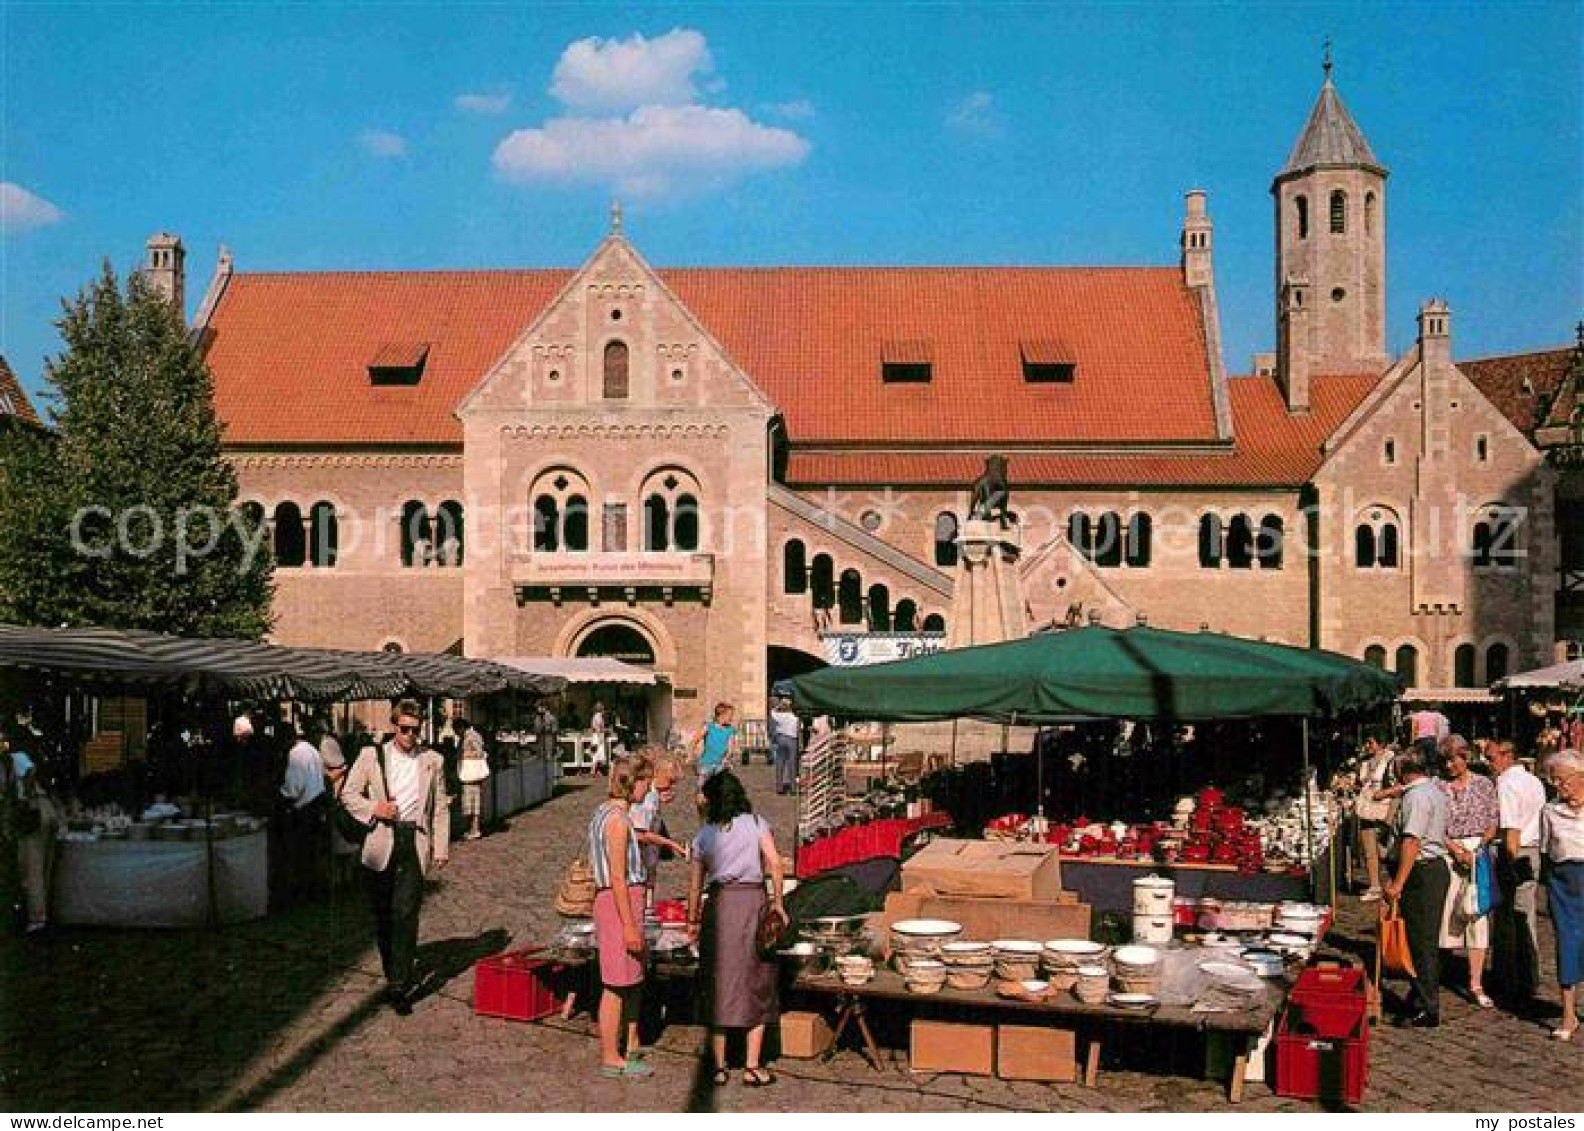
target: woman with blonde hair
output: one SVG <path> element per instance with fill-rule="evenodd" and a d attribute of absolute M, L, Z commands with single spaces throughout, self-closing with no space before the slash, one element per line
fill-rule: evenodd
<path fill-rule="evenodd" d="M 1584 754 L 1570 748 L 1549 756 L 1544 767 L 1559 796 L 1542 810 L 1540 848 L 1549 871 L 1548 888 L 1552 921 L 1556 937 L 1557 975 L 1561 990 L 1561 1019 L 1551 1036 L 1562 1041 L 1571 1041 L 1580 1028 L 1577 1001 L 1578 984 L 1584 980 Z"/>
<path fill-rule="evenodd" d="M 597 891 L 593 910 L 603 992 L 598 1010 L 602 1076 L 613 1078 L 643 1078 L 654 1072 L 638 1058 L 637 1029 L 645 967 L 644 908 L 646 888 L 643 856 L 632 818 L 632 808 L 647 795 L 655 771 L 648 758 L 638 757 L 613 763 L 608 780 L 608 799 L 593 813 L 588 832 L 588 858 Z M 627 1036 L 626 1055 L 620 1048 L 624 1029 Z"/>

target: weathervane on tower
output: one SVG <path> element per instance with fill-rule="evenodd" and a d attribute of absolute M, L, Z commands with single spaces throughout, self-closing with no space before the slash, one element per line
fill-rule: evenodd
<path fill-rule="evenodd" d="M 613 199 L 610 207 L 611 229 L 612 234 L 621 234 L 623 225 L 623 211 L 621 203 L 619 199 Z"/>
<path fill-rule="evenodd" d="M 1324 48 L 1323 67 L 1326 83 L 1330 82 L 1333 67 L 1332 50 L 1332 39 L 1328 36 L 1324 39 L 1323 50 Z"/>

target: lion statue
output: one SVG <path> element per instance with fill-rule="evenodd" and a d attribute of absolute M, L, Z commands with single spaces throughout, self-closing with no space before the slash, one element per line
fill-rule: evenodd
<path fill-rule="evenodd" d="M 991 520 L 998 519 L 1005 523 L 1016 522 L 1016 517 L 1008 508 L 1010 493 L 1007 474 L 1008 460 L 1004 455 L 987 456 L 985 470 L 972 485 L 969 518 L 977 520 Z"/>

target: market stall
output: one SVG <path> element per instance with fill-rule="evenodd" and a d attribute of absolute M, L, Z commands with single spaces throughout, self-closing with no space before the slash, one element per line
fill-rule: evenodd
<path fill-rule="evenodd" d="M 1274 862 L 1312 891 L 1322 890 L 1331 820 L 1310 769 L 1310 716 L 1384 706 L 1397 695 L 1396 677 L 1343 656 L 1208 633 L 1181 633 L 1143 627 L 1121 630 L 1094 627 L 1042 634 L 1002 644 L 954 650 L 902 662 L 849 669 L 831 668 L 792 680 L 799 711 L 882 721 L 933 721 L 965 717 L 1004 723 L 1070 724 L 1101 719 L 1151 721 L 1168 727 L 1200 720 L 1299 718 L 1301 837 L 1272 857 L 1270 840 L 1252 841 L 1240 810 L 1228 824 L 1188 829 L 1185 837 L 1168 836 L 1162 827 L 1140 854 L 1144 830 L 1136 827 L 1140 814 L 1113 835 L 1088 828 L 1066 828 L 1060 838 L 1045 811 L 1044 756 L 1036 755 L 1035 812 L 1003 830 L 1007 835 L 1062 841 L 1062 847 L 1094 858 L 1094 866 L 1071 873 L 1075 890 L 1102 908 L 1118 906 L 1134 869 L 1162 863 L 1195 875 L 1184 884 L 1210 892 L 1229 886 L 1252 899 L 1262 884 L 1287 892 L 1264 868 Z"/>
<path fill-rule="evenodd" d="M 559 725 L 557 758 L 563 772 L 578 773 L 589 771 L 600 762 L 599 738 L 587 728 L 596 703 L 606 706 L 610 744 L 630 750 L 645 742 L 665 746 L 672 732 L 673 707 L 671 683 L 665 674 L 607 657 L 502 657 L 494 662 L 527 675 L 562 680 L 564 688 L 557 712 Z"/>
<path fill-rule="evenodd" d="M 264 915 L 268 907 L 269 859 L 266 814 L 216 812 L 216 770 L 230 774 L 260 754 L 239 745 L 229 726 L 234 702 L 325 703 L 410 696 L 470 699 L 560 691 L 565 680 L 453 656 L 281 648 L 254 641 L 182 638 L 135 630 L 30 628 L 0 624 L 0 667 L 25 673 L 31 679 L 103 694 L 118 692 L 165 698 L 187 713 L 171 721 L 166 740 L 190 766 L 194 792 L 174 804 L 162 798 L 145 810 L 142 801 L 129 810 L 118 802 L 67 806 L 52 889 L 56 921 L 97 925 L 172 926 L 227 923 Z M 264 793 L 273 800 L 279 782 L 268 781 Z"/>

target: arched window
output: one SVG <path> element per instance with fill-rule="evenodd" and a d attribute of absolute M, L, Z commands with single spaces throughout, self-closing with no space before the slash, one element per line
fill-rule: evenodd
<path fill-rule="evenodd" d="M 1413 645 L 1405 644 L 1396 649 L 1395 664 L 1395 670 L 1405 687 L 1418 687 L 1417 659 L 1417 650 Z"/>
<path fill-rule="evenodd" d="M 1485 684 L 1491 684 L 1505 678 L 1508 672 L 1509 662 L 1509 650 L 1507 645 L 1502 643 L 1493 643 L 1486 651 Z"/>
<path fill-rule="evenodd" d="M 1364 655 L 1364 661 L 1384 671 L 1386 664 L 1386 649 L 1380 645 L 1371 645 L 1366 648 Z"/>
<path fill-rule="evenodd" d="M 928 632 L 945 632 L 946 628 L 944 617 L 939 613 L 927 615 L 924 619 L 923 626 L 923 631 Z"/>
<path fill-rule="evenodd" d="M 533 503 L 534 522 L 533 545 L 535 552 L 588 552 L 590 530 L 589 499 L 591 491 L 588 481 L 578 472 L 565 468 L 554 468 L 542 473 L 535 481 L 530 493 Z"/>
<path fill-rule="evenodd" d="M 409 568 L 422 568 L 431 564 L 433 551 L 433 538 L 430 518 L 424 503 L 411 499 L 403 506 L 401 524 L 401 556 L 403 566 Z"/>
<path fill-rule="evenodd" d="M 1126 539 L 1126 564 L 1132 568 L 1144 568 L 1150 566 L 1152 553 L 1152 521 L 1150 515 L 1144 512 L 1136 512 L 1129 516 Z"/>
<path fill-rule="evenodd" d="M 336 565 L 338 553 L 338 520 L 334 505 L 326 501 L 319 501 L 310 508 L 310 533 L 309 560 L 315 568 L 331 568 Z"/>
<path fill-rule="evenodd" d="M 1476 686 L 1476 650 L 1474 645 L 1466 643 L 1457 647 L 1454 654 L 1454 686 L 1460 688 L 1471 688 Z"/>
<path fill-rule="evenodd" d="M 1254 558 L 1254 537 L 1252 524 L 1248 516 L 1242 513 L 1233 516 L 1228 526 L 1226 553 L 1228 564 L 1233 569 L 1246 569 L 1252 566 Z"/>
<path fill-rule="evenodd" d="M 1261 519 L 1256 544 L 1256 553 L 1261 569 L 1282 569 L 1284 554 L 1284 522 L 1280 515 L 1268 514 Z"/>
<path fill-rule="evenodd" d="M 1347 202 L 1346 193 L 1341 190 L 1335 190 L 1330 194 L 1329 203 L 1330 207 L 1329 226 L 1332 234 L 1344 234 L 1346 230 L 1346 222 Z"/>
<path fill-rule="evenodd" d="M 838 617 L 841 624 L 860 624 L 864 622 L 863 601 L 863 587 L 860 573 L 855 569 L 848 568 L 842 572 L 837 591 Z"/>
<path fill-rule="evenodd" d="M 1095 526 L 1094 562 L 1099 566 L 1112 568 L 1121 566 L 1123 556 L 1122 533 L 1122 525 L 1119 516 L 1114 512 L 1105 512 L 1100 515 Z"/>
<path fill-rule="evenodd" d="M 1481 510 L 1472 532 L 1471 545 L 1472 564 L 1477 569 L 1512 569 L 1517 567 L 1522 556 L 1520 532 L 1523 515 L 1521 510 L 1501 504 L 1495 504 Z"/>
<path fill-rule="evenodd" d="M 627 399 L 629 395 L 629 351 L 627 345 L 619 340 L 614 340 L 606 344 L 604 351 L 603 394 L 605 399 Z"/>
<path fill-rule="evenodd" d="M 813 561 L 810 580 L 813 604 L 816 609 L 831 609 L 835 604 L 835 585 L 833 560 L 826 554 L 818 554 Z"/>
<path fill-rule="evenodd" d="M 437 513 L 435 535 L 439 562 L 442 566 L 459 567 L 464 564 L 465 541 L 464 528 L 464 514 L 462 505 L 454 500 L 447 500 L 440 505 Z"/>
<path fill-rule="evenodd" d="M 1089 560 L 1093 560 L 1095 551 L 1093 524 L 1089 515 L 1075 510 L 1069 517 L 1067 538 L 1069 543 L 1074 550 Z"/>
<path fill-rule="evenodd" d="M 654 552 L 694 552 L 700 547 L 699 487 L 696 478 L 690 473 L 679 468 L 661 468 L 647 477 L 641 489 L 644 500 L 645 530 L 645 549 Z"/>
<path fill-rule="evenodd" d="M 1295 198 L 1295 209 L 1297 225 L 1298 238 L 1302 240 L 1307 238 L 1309 231 L 1308 202 L 1306 196 L 1300 195 Z"/>
<path fill-rule="evenodd" d="M 1364 208 L 1364 225 L 1365 235 L 1373 234 L 1375 218 L 1376 195 L 1372 192 L 1368 192 L 1365 197 Z"/>
<path fill-rule="evenodd" d="M 802 594 L 808 590 L 808 571 L 805 544 L 800 540 L 795 539 L 786 543 L 783 549 L 783 591 L 787 594 Z"/>
<path fill-rule="evenodd" d="M 1371 507 L 1360 515 L 1355 531 L 1355 566 L 1359 569 L 1397 569 L 1400 563 L 1399 528 L 1394 513 L 1382 507 Z"/>
<path fill-rule="evenodd" d="M 305 559 L 305 536 L 301 511 L 294 502 L 283 502 L 277 505 L 274 514 L 274 549 L 276 564 L 289 568 L 303 566 Z"/>
<path fill-rule="evenodd" d="M 934 527 L 934 560 L 937 567 L 944 568 L 954 568 L 958 563 L 958 547 L 956 541 L 959 529 L 957 517 L 952 512 L 942 512 L 936 516 Z"/>
<path fill-rule="evenodd" d="M 1376 548 L 1375 531 L 1373 527 L 1365 523 L 1361 523 L 1357 527 L 1355 533 L 1355 561 L 1357 569 L 1370 569 L 1376 566 Z"/>
<path fill-rule="evenodd" d="M 1224 543 L 1223 529 L 1220 517 L 1214 514 L 1205 514 L 1201 518 L 1199 526 L 1199 563 L 1202 568 L 1218 568 L 1223 555 Z"/>
<path fill-rule="evenodd" d="M 870 586 L 868 592 L 868 619 L 870 631 L 879 632 L 891 631 L 891 614 L 889 592 L 885 585 L 877 583 Z"/>
<path fill-rule="evenodd" d="M 533 548 L 534 552 L 556 552 L 560 546 L 560 507 L 556 498 L 548 494 L 541 494 L 534 499 L 534 515 Z"/>
<path fill-rule="evenodd" d="M 917 605 L 912 599 L 904 598 L 897 603 L 893 620 L 895 631 L 902 632 L 910 632 L 917 631 Z"/>

